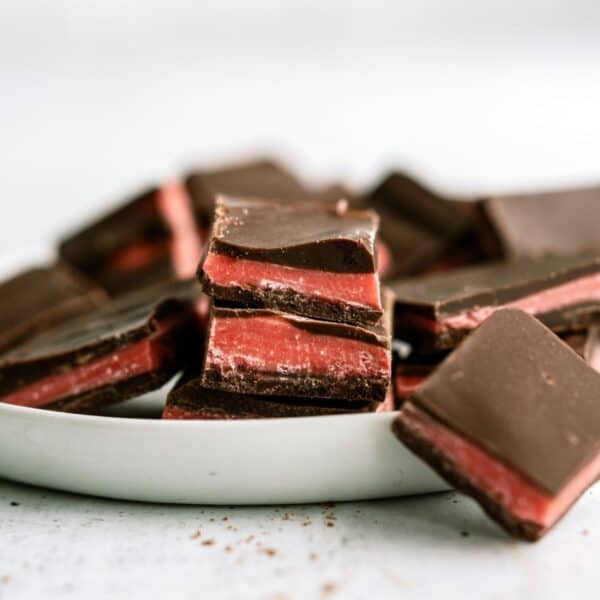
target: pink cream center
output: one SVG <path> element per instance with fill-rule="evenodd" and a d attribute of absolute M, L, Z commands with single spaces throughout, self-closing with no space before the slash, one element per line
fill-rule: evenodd
<path fill-rule="evenodd" d="M 172 182 L 162 186 L 157 195 L 157 200 L 158 209 L 167 223 L 172 233 L 171 251 L 173 263 L 177 276 L 182 279 L 193 277 L 202 257 L 203 240 L 198 230 L 191 206 L 189 197 L 184 187 L 179 182 Z"/>
<path fill-rule="evenodd" d="M 172 351 L 164 342 L 166 337 L 170 335 L 171 330 L 166 328 L 148 338 L 80 367 L 72 369 L 64 373 L 47 377 L 0 398 L 0 402 L 31 407 L 39 407 L 50 404 L 63 398 L 74 396 L 102 386 L 111 384 L 156 370 L 172 357 Z"/>
<path fill-rule="evenodd" d="M 365 306 L 381 311 L 378 277 L 373 273 L 339 273 L 309 269 L 303 269 L 270 263 L 232 257 L 210 252 L 202 268 L 214 284 L 226 287 L 236 286 L 263 289 L 289 291 L 334 302 Z"/>
<path fill-rule="evenodd" d="M 275 316 L 254 316 L 249 318 L 229 318 L 217 317 L 213 319 L 207 358 L 207 366 L 230 370 L 240 367 L 255 371 L 268 373 L 306 375 L 322 374 L 337 380 L 350 376 L 372 377 L 382 374 L 386 376 L 390 368 L 390 357 L 385 348 L 365 342 L 309 331 L 296 326 L 288 320 Z"/>
<path fill-rule="evenodd" d="M 436 332 L 471 329 L 475 328 L 496 311 L 502 308 L 516 308 L 533 315 L 541 314 L 567 306 L 574 305 L 584 302 L 600 301 L 600 273 L 580 278 L 502 305 L 481 307 L 466 311 L 453 316 L 449 316 L 437 321 L 415 314 L 406 314 L 401 316 L 400 320 L 426 330 Z"/>
<path fill-rule="evenodd" d="M 422 439 L 426 440 L 431 444 L 454 464 L 454 468 L 475 487 L 481 490 L 488 496 L 497 500 L 520 520 L 533 522 L 544 528 L 552 526 L 586 488 L 594 482 L 600 472 L 600 456 L 594 459 L 569 481 L 556 496 L 552 496 L 541 490 L 482 449 L 458 435 L 412 404 L 407 404 L 403 409 L 399 418 Z"/>

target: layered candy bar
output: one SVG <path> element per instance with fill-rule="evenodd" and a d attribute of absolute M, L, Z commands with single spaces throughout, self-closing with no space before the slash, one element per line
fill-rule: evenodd
<path fill-rule="evenodd" d="M 462 343 L 414 392 L 402 409 L 393 427 L 395 433 L 404 443 L 458 489 L 475 498 L 486 512 L 510 533 L 527 540 L 536 540 L 555 524 L 600 473 L 600 375 L 586 364 L 574 351 L 534 317 L 516 309 L 503 309 L 495 313 Z"/>
<path fill-rule="evenodd" d="M 573 331 L 586 327 L 600 310 L 600 258 L 593 256 L 565 256 L 505 263 L 490 263 L 484 266 L 467 268 L 447 274 L 402 281 L 392 286 L 396 297 L 395 328 L 400 337 L 408 339 L 424 352 L 452 348 L 471 331 L 501 307 L 517 308 L 536 316 L 556 332 Z"/>
<path fill-rule="evenodd" d="M 177 278 L 186 279 L 193 277 L 202 256 L 204 242 L 207 234 L 204 230 L 185 187 L 178 183 L 172 182 L 143 192 L 108 214 L 84 227 L 61 242 L 59 252 L 62 259 L 99 284 L 115 296 Z"/>
<path fill-rule="evenodd" d="M 331 400 L 325 403 L 322 399 L 317 399 L 277 396 L 264 396 L 253 394 L 240 394 L 205 387 L 198 378 L 181 381 L 170 393 L 163 414 L 164 419 L 236 420 L 245 419 L 283 418 L 348 414 L 362 412 L 375 412 L 384 408 L 383 403 L 371 402 L 361 402 L 351 403 L 341 400 Z"/>
<path fill-rule="evenodd" d="M 388 175 L 369 193 L 367 200 L 368 205 L 377 211 L 381 218 L 380 236 L 381 240 L 380 257 L 380 272 L 383 279 L 388 281 L 403 276 L 446 270 L 477 261 L 483 256 L 475 216 L 470 203 L 441 196 L 405 173 L 396 172 Z"/>
<path fill-rule="evenodd" d="M 208 329 L 207 346 L 202 381 L 205 386 L 237 393 L 322 398 L 337 398 L 350 402 L 383 402 L 390 383 L 391 359 L 390 309 L 380 323 L 369 326 L 362 326 L 318 320 L 267 309 L 232 308 L 213 305 Z"/>
<path fill-rule="evenodd" d="M 375 323 L 383 314 L 375 254 L 375 241 L 378 219 L 374 212 L 339 209 L 313 204 L 285 205 L 259 201 L 219 197 L 209 249 L 201 269 L 201 276 L 206 292 L 218 299 L 253 306 L 258 306 L 315 318 L 352 323 Z"/>
<path fill-rule="evenodd" d="M 203 346 L 197 310 L 201 287 L 195 282 L 181 282 L 132 294 L 88 314 L 51 329 L 0 357 L 0 402 L 29 407 L 81 412 L 91 412 L 101 406 L 123 400 L 158 388 L 185 366 L 191 352 L 195 353 Z"/>

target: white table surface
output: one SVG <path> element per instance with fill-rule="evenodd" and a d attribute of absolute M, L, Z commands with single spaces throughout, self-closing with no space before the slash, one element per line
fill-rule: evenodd
<path fill-rule="evenodd" d="M 295 164 L 305 178 L 322 182 L 339 177 L 357 185 L 371 185 L 385 167 L 404 166 L 418 171 L 443 190 L 510 190 L 575 182 L 600 181 L 600 34 L 598 4 L 592 0 L 565 2 L 399 2 L 282 2 L 276 1 L 199 3 L 186 0 L 145 4 L 130 0 L 83 3 L 61 0 L 46 4 L 5 0 L 0 21 L 0 253 L 17 267 L 34 246 L 41 256 L 63 232 L 142 183 L 177 172 L 184 165 L 273 150 Z M 153 506 L 74 496 L 0 481 L 0 598 L 257 598 L 264 599 L 430 597 L 435 593 L 446 598 L 596 598 L 600 574 L 600 492 L 589 491 L 556 530 L 536 546 L 509 540 L 469 501 L 452 494 L 325 507 L 231 508 Z"/>

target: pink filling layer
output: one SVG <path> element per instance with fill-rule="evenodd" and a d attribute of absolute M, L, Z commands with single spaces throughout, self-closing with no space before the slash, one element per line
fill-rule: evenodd
<path fill-rule="evenodd" d="M 50 404 L 61 399 L 79 394 L 159 369 L 164 363 L 172 357 L 172 350 L 165 344 L 165 340 L 171 333 L 171 329 L 166 329 L 148 338 L 80 367 L 72 369 L 62 374 L 47 377 L 0 398 L 0 402 L 31 407 L 39 407 Z"/>
<path fill-rule="evenodd" d="M 280 317 L 264 315 L 247 318 L 229 318 L 217 317 L 213 318 L 206 363 L 207 367 L 227 371 L 241 367 L 256 372 L 286 375 L 320 375 L 337 380 L 354 376 L 366 377 L 387 376 L 390 368 L 390 357 L 385 348 L 364 342 L 309 331 L 295 326 L 293 322 Z"/>
<path fill-rule="evenodd" d="M 551 288 L 508 303 L 496 306 L 487 306 L 463 312 L 437 321 L 415 314 L 406 314 L 401 316 L 401 321 L 414 327 L 440 333 L 446 331 L 472 329 L 476 327 L 496 311 L 502 308 L 516 308 L 533 315 L 541 314 L 579 303 L 600 301 L 600 274 L 585 277 Z"/>
<path fill-rule="evenodd" d="M 158 209 L 167 223 L 172 233 L 171 251 L 173 262 L 177 276 L 182 279 L 194 277 L 203 252 L 203 239 L 197 228 L 189 197 L 184 187 L 178 182 L 164 184 L 157 195 L 157 200 Z"/>
<path fill-rule="evenodd" d="M 308 269 L 302 269 L 265 262 L 236 258 L 210 252 L 202 268 L 214 284 L 226 287 L 236 286 L 272 290 L 288 291 L 331 302 L 363 306 L 382 311 L 380 300 L 378 278 L 375 273 L 338 273 Z"/>
<path fill-rule="evenodd" d="M 454 468 L 474 486 L 506 507 L 509 512 L 520 520 L 533 522 L 544 528 L 552 526 L 588 486 L 594 482 L 600 472 L 600 455 L 589 463 L 554 497 L 541 490 L 479 447 L 455 433 L 413 405 L 409 404 L 403 408 L 400 417 L 405 424 L 422 439 L 431 444 L 454 464 Z"/>

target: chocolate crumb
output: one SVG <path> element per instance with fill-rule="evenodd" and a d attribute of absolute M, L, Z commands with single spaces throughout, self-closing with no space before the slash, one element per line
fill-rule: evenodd
<path fill-rule="evenodd" d="M 316 553 L 312 552 L 309 555 L 309 560 L 314 561 L 318 560 L 318 555 Z"/>
<path fill-rule="evenodd" d="M 276 555 L 277 553 L 277 551 L 275 549 L 271 548 L 266 548 L 262 549 L 262 552 L 268 556 L 272 557 Z"/>
<path fill-rule="evenodd" d="M 470 536 L 470 533 L 467 531 L 461 531 L 461 536 L 465 538 Z"/>
<path fill-rule="evenodd" d="M 215 544 L 215 540 L 212 538 L 211 538 L 201 542 L 203 546 L 211 546 Z"/>
<path fill-rule="evenodd" d="M 15 507 L 20 506 L 20 503 L 15 501 L 11 501 L 10 503 L 10 507 L 11 506 Z"/>
<path fill-rule="evenodd" d="M 233 547 L 231 545 L 227 545 L 225 548 L 225 552 L 227 553 L 231 553 L 233 551 Z"/>
<path fill-rule="evenodd" d="M 308 520 L 304 522 L 303 521 L 302 526 L 304 526 L 305 527 L 310 525 L 313 523 L 309 520 Z"/>
<path fill-rule="evenodd" d="M 255 536 L 253 535 L 251 535 L 246 538 L 245 542 L 248 543 L 252 542 L 255 538 Z"/>
<path fill-rule="evenodd" d="M 327 582 L 322 585 L 321 591 L 323 596 L 327 596 L 332 594 L 336 592 L 337 590 L 337 586 L 335 583 L 331 582 Z"/>
<path fill-rule="evenodd" d="M 228 521 L 228 517 L 226 516 L 222 518 L 222 521 Z"/>
<path fill-rule="evenodd" d="M 201 532 L 198 528 L 198 530 L 190 536 L 190 539 L 195 540 L 201 537 Z"/>
<path fill-rule="evenodd" d="M 331 521 L 327 521 L 326 524 L 327 527 L 334 527 L 335 525 L 335 523 Z"/>
<path fill-rule="evenodd" d="M 11 582 L 11 576 L 9 575 L 5 575 L 1 577 L 0 578 L 0 583 L 5 584 L 7 584 Z"/>
<path fill-rule="evenodd" d="M 336 507 L 336 504 L 333 502 L 325 502 L 321 504 L 321 507 L 325 509 L 331 509 Z"/>

